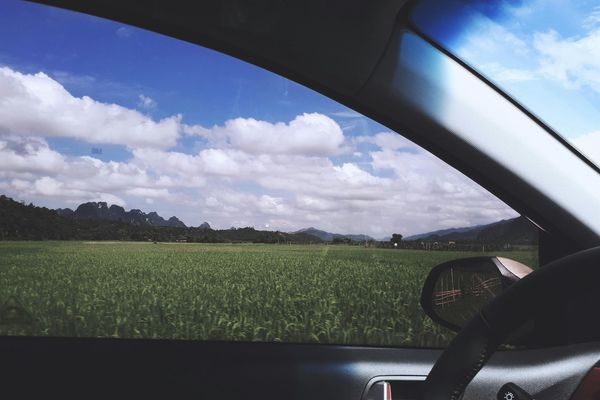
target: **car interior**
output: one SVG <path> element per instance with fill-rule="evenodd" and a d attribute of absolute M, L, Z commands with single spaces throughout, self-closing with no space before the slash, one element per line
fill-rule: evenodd
<path fill-rule="evenodd" d="M 451 52 L 421 25 L 415 13 L 435 24 L 444 24 L 444 14 L 434 15 L 435 3 L 404 0 L 332 0 L 328 1 L 238 0 L 163 1 L 111 0 L 34 0 L 40 4 L 103 18 L 209 48 L 266 69 L 314 90 L 405 136 L 481 185 L 535 225 L 539 235 L 539 269 L 498 257 L 464 258 L 440 264 L 432 270 L 422 288 L 421 307 L 433 321 L 458 333 L 446 349 L 293 343 L 13 336 L 0 336 L 0 389 L 19 396 L 137 398 L 315 399 L 398 400 L 421 399 L 597 399 L 600 394 L 600 321 L 597 317 L 597 283 L 600 279 L 600 168 L 581 154 L 549 125 L 480 72 Z M 478 290 L 467 297 L 458 312 L 439 305 L 450 273 L 465 280 L 484 279 Z M 500 2 L 489 2 L 489 7 L 500 6 Z"/>

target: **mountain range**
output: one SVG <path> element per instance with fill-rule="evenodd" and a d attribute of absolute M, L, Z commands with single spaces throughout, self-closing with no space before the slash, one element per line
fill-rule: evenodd
<path fill-rule="evenodd" d="M 128 212 L 122 207 L 114 204 L 109 207 L 106 202 L 88 202 L 80 205 L 74 210 L 67 208 L 60 208 L 55 210 L 59 216 L 76 219 L 99 220 L 119 221 L 126 222 L 134 225 L 153 226 L 160 226 L 186 228 L 187 226 L 180 220 L 177 217 L 173 216 L 166 220 L 157 213 L 153 211 L 148 214 L 138 209 L 132 209 Z M 205 222 L 198 227 L 204 229 L 211 229 L 209 223 Z"/>
<path fill-rule="evenodd" d="M 187 226 L 175 216 L 173 216 L 166 220 L 154 211 L 146 213 L 138 209 L 132 209 L 128 212 L 122 207 L 114 204 L 109 206 L 106 202 L 88 202 L 80 204 L 75 210 L 68 208 L 60 208 L 55 210 L 59 216 L 81 220 L 103 220 L 124 222 L 135 225 L 146 226 L 160 226 L 186 228 Z M 363 241 L 374 240 L 371 236 L 364 234 L 342 234 L 332 233 L 317 229 L 313 227 L 309 227 L 290 233 L 295 234 L 303 234 L 313 236 L 323 241 L 327 241 L 331 242 L 335 239 L 348 239 L 354 241 Z M 197 228 L 204 229 L 212 229 L 206 221 Z"/>
<path fill-rule="evenodd" d="M 309 227 L 297 231 L 292 233 L 302 233 L 314 236 L 324 241 L 332 241 L 335 239 L 349 239 L 353 241 L 365 241 L 374 240 L 373 238 L 367 235 L 363 234 L 340 234 L 332 233 L 317 229 L 313 227 Z"/>
<path fill-rule="evenodd" d="M 434 231 L 410 236 L 403 239 L 410 241 L 420 240 L 429 241 L 435 240 L 448 241 L 473 241 L 489 243 L 496 242 L 529 243 L 537 242 L 537 228 L 524 217 L 521 216 L 516 218 L 500 221 L 484 225 L 480 225 L 469 227 L 453 228 Z"/>
<path fill-rule="evenodd" d="M 55 239 L 157 240 L 164 241 L 184 240 L 206 242 L 248 242 L 273 243 L 290 242 L 299 243 L 322 242 L 334 242 L 338 239 L 359 242 L 375 240 L 367 234 L 341 234 L 329 232 L 312 227 L 289 233 L 274 231 L 258 231 L 251 227 L 222 230 L 214 230 L 205 222 L 197 227 L 188 227 L 175 216 L 165 219 L 154 211 L 146 213 L 138 209 L 126 210 L 122 207 L 115 205 L 108 206 L 107 202 L 89 202 L 81 204 L 74 210 L 66 208 L 54 210 L 18 202 L 0 194 L 0 239 L 5 238 L 24 239 L 28 238 Z M 537 230 L 524 216 L 483 225 L 438 230 L 405 237 L 403 241 L 454 241 L 492 243 L 515 243 L 531 244 L 537 242 Z"/>
<path fill-rule="evenodd" d="M 517 242 L 530 242 L 536 229 L 523 217 L 513 219 L 503 220 L 489 224 L 438 230 L 410 236 L 403 239 L 409 241 L 421 240 L 430 241 L 467 241 L 490 242 L 504 241 Z M 68 208 L 59 209 L 55 210 L 59 216 L 80 220 L 103 220 L 125 222 L 133 225 L 181 228 L 187 228 L 185 224 L 175 216 L 165 219 L 154 211 L 146 213 L 138 209 L 132 209 L 127 211 L 122 207 L 114 204 L 109 206 L 106 202 L 87 202 L 78 206 L 74 211 Z M 370 236 L 365 234 L 343 234 L 327 232 L 313 227 L 309 227 L 290 233 L 309 235 L 325 242 L 332 242 L 336 240 L 367 241 L 375 240 Z M 211 229 L 210 225 L 205 222 L 197 228 L 204 229 Z"/>
<path fill-rule="evenodd" d="M 145 214 L 139 210 L 126 211 L 120 207 L 109 207 L 104 203 L 85 203 L 74 211 L 62 209 L 59 211 L 20 202 L 0 194 L 0 240 L 108 240 L 158 242 L 228 243 L 260 243 L 305 244 L 322 242 L 316 237 L 302 233 L 294 234 L 275 231 L 259 231 L 251 227 L 214 230 L 206 223 L 196 227 L 186 227 L 177 219 L 165 220 L 156 213 Z M 176 226 L 160 225 L 169 223 L 177 224 Z"/>
<path fill-rule="evenodd" d="M 409 236 L 404 238 L 404 240 L 409 240 L 409 241 L 436 237 L 441 238 L 451 238 L 451 240 L 455 240 L 458 238 L 464 238 L 465 240 L 474 239 L 477 235 L 477 234 L 483 227 L 496 224 L 497 223 L 493 223 L 488 225 L 478 225 L 467 227 L 454 228 L 450 228 L 422 233 Z"/>

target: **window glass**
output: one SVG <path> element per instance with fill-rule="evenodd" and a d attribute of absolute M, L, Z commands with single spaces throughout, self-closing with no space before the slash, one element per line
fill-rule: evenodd
<path fill-rule="evenodd" d="M 413 11 L 413 20 L 419 29 L 484 75 L 543 120 L 595 164 L 600 166 L 600 5 L 594 1 L 541 1 L 535 0 L 513 1 L 452 0 L 443 2 L 431 0 L 420 0 Z"/>
<path fill-rule="evenodd" d="M 443 261 L 480 254 L 502 255 L 537 266 L 536 232 L 516 212 L 451 167 L 391 130 L 302 86 L 267 71 L 207 49 L 117 23 L 24 2 L 5 1 L 0 19 L 0 41 L 0 283 L 0 334 L 15 335 L 301 342 L 397 346 L 444 346 L 453 335 L 426 317 L 418 304 L 422 284 L 430 269 Z"/>

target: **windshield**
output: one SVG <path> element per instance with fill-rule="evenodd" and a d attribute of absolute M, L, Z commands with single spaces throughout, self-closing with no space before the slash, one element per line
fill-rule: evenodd
<path fill-rule="evenodd" d="M 0 335 L 137 338 L 315 343 L 392 346 L 444 346 L 454 335 L 428 318 L 418 304 L 422 285 L 432 266 L 451 259 L 488 254 L 513 258 L 535 268 L 538 264 L 537 230 L 523 217 L 461 173 L 397 133 L 317 93 L 277 75 L 218 52 L 122 24 L 25 2 L 7 1 L 0 17 L 0 36 L 14 39 L 0 42 Z"/>
<path fill-rule="evenodd" d="M 539 117 L 596 165 L 600 165 L 600 1 L 565 1 L 561 0 L 543 1 L 534 0 L 508 1 L 453 0 L 441 2 L 433 0 L 424 0 L 417 3 L 412 15 L 414 22 L 420 30 L 485 76 Z"/>

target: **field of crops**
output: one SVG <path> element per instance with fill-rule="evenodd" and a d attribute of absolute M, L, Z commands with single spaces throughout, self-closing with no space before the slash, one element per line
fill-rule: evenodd
<path fill-rule="evenodd" d="M 306 342 L 406 346 L 442 346 L 451 338 L 451 333 L 437 326 L 422 313 L 419 303 L 421 285 L 431 267 L 443 261 L 476 254 L 455 252 L 377 249 L 354 246 L 221 245 L 189 244 L 48 242 L 0 242 L 0 304 L 16 301 L 27 311 L 30 320 L 17 324 L 0 324 L 0 334 L 19 334 L 57 336 Z M 521 251 L 501 254 L 534 266 L 538 263 L 534 252 Z"/>

